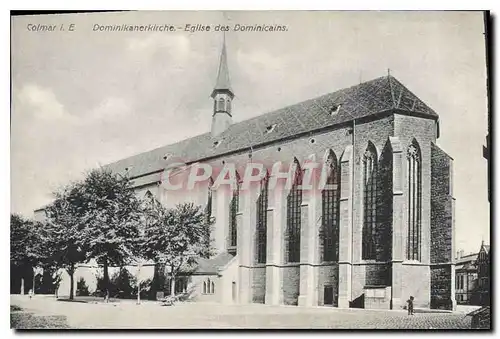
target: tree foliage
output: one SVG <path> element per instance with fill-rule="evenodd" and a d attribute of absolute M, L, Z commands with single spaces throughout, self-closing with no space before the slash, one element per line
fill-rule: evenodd
<path fill-rule="evenodd" d="M 191 203 L 180 204 L 171 210 L 160 204 L 150 193 L 143 202 L 138 199 L 127 177 L 122 177 L 104 169 L 97 169 L 89 172 L 83 180 L 71 183 L 54 193 L 55 200 L 45 209 L 47 218 L 44 224 L 24 219 L 17 215 L 11 215 L 11 262 L 24 265 L 41 266 L 53 272 L 60 268 L 65 269 L 70 276 L 70 298 L 73 298 L 74 273 L 78 264 L 94 259 L 103 267 L 103 280 L 98 288 L 109 297 L 110 284 L 109 267 L 122 267 L 129 264 L 142 262 L 142 258 L 154 260 L 155 264 L 166 266 L 174 284 L 170 289 L 175 292 L 175 278 L 181 270 L 188 271 L 193 268 L 200 257 L 208 257 L 211 253 L 209 242 L 213 220 L 202 208 Z M 125 295 L 134 294 L 134 278 L 126 271 L 121 270 L 115 278 L 118 291 Z M 160 285 L 157 277 L 153 285 Z"/>
<path fill-rule="evenodd" d="M 82 216 L 84 213 L 81 196 L 82 188 L 81 183 L 77 182 L 68 185 L 60 191 L 54 193 L 55 199 L 45 210 L 47 218 L 42 238 L 48 260 L 56 267 L 65 269 L 70 277 L 70 299 L 73 299 L 74 281 L 73 277 L 76 269 L 76 265 L 87 260 L 84 235 L 83 232 L 85 225 L 82 221 Z"/>
<path fill-rule="evenodd" d="M 11 246 L 10 253 L 10 259 L 13 264 L 17 266 L 29 266 L 33 267 L 39 265 L 42 261 L 42 254 L 40 234 L 41 228 L 40 223 L 24 218 L 22 216 L 15 214 L 11 214 L 10 241 Z"/>
<path fill-rule="evenodd" d="M 141 203 L 130 186 L 130 180 L 126 177 L 121 177 L 103 169 L 98 169 L 90 172 L 82 183 L 81 197 L 83 209 L 82 223 L 85 225 L 82 234 L 88 258 L 93 258 L 104 267 L 104 284 L 109 285 L 109 266 L 122 266 L 128 263 L 138 252 L 139 238 L 139 226 L 142 216 Z"/>
<path fill-rule="evenodd" d="M 77 283 L 77 287 L 76 294 L 79 296 L 89 296 L 90 294 L 88 285 L 86 283 L 85 279 L 82 277 L 81 276 Z"/>
<path fill-rule="evenodd" d="M 146 257 L 166 266 L 172 278 L 173 285 L 171 290 L 173 294 L 175 290 L 175 278 L 180 271 L 188 271 L 192 269 L 200 257 L 205 257 L 211 252 L 211 248 L 207 244 L 206 240 L 209 235 L 214 220 L 207 218 L 206 214 L 202 208 L 191 203 L 178 204 L 174 209 L 167 209 L 157 201 L 151 195 L 147 198 L 145 212 L 145 231 L 143 244 L 142 248 Z"/>

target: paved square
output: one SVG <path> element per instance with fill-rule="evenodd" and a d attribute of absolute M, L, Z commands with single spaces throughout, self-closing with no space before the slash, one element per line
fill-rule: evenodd
<path fill-rule="evenodd" d="M 180 303 L 174 306 L 161 306 L 157 302 L 146 301 L 139 305 L 130 300 L 107 304 L 99 303 L 85 303 L 56 301 L 51 297 L 37 296 L 31 300 L 25 296 L 11 296 L 11 305 L 17 305 L 36 314 L 53 315 L 65 315 L 68 320 L 68 325 L 73 328 L 188 328 L 235 328 L 298 329 L 302 328 L 325 329 L 469 329 L 471 318 L 459 313 L 418 313 L 411 317 L 402 311 L 340 309 L 323 307 L 313 308 L 299 308 L 294 306 L 240 305 L 231 306 L 205 303 Z"/>

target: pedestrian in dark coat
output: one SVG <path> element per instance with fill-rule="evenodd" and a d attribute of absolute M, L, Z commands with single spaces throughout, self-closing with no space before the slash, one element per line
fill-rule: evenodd
<path fill-rule="evenodd" d="M 414 315 L 414 297 L 412 296 L 411 295 L 408 301 L 407 299 L 408 309 L 408 315 Z"/>

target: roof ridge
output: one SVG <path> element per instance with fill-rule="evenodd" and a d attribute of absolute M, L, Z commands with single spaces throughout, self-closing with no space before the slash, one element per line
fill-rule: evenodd
<path fill-rule="evenodd" d="M 388 80 L 391 93 L 392 101 L 392 106 L 393 108 L 397 108 L 396 106 L 394 94 L 394 91 L 391 80 L 392 77 L 389 73 L 387 76 Z"/>

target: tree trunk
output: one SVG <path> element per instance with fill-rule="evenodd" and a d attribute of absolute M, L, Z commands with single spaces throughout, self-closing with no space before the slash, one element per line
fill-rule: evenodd
<path fill-rule="evenodd" d="M 152 293 L 153 293 L 152 297 L 154 298 L 153 300 L 157 299 L 156 298 L 156 294 L 159 290 L 159 275 L 158 268 L 159 270 L 158 263 L 155 263 L 154 266 L 153 278 L 152 283 Z"/>
<path fill-rule="evenodd" d="M 36 283 L 35 285 L 36 273 L 36 267 L 33 267 L 33 284 L 32 291 L 33 291 L 32 295 L 35 295 L 35 289 Z"/>
<path fill-rule="evenodd" d="M 140 285 L 141 285 L 140 278 L 141 268 L 141 264 L 138 264 L 137 279 L 137 304 L 140 304 L 140 294 L 141 290 Z"/>
<path fill-rule="evenodd" d="M 24 278 L 21 278 L 21 287 L 20 294 L 23 295 L 24 295 Z"/>
<path fill-rule="evenodd" d="M 68 269 L 68 273 L 70 276 L 70 292 L 69 299 L 72 300 L 74 299 L 74 270 L 75 272 L 74 264 L 71 264 L 69 271 Z"/>
<path fill-rule="evenodd" d="M 175 275 L 171 274 L 171 296 L 175 296 Z"/>
<path fill-rule="evenodd" d="M 104 278 L 103 276 L 104 282 L 104 296 L 105 302 L 109 302 L 109 278 L 108 265 L 108 261 L 106 257 L 104 260 L 103 268 L 104 270 Z"/>

